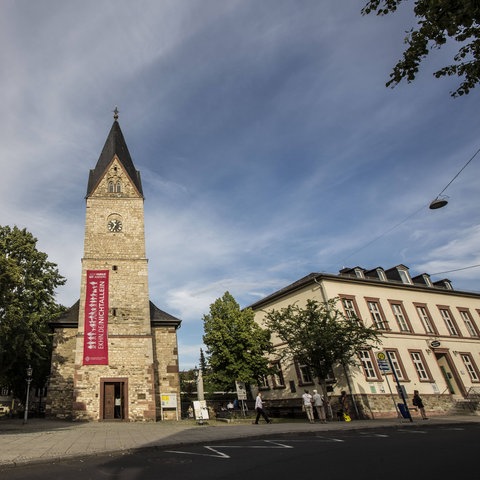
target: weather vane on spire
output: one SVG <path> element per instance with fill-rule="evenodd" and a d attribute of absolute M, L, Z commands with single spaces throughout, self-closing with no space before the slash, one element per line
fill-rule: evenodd
<path fill-rule="evenodd" d="M 114 114 L 114 120 L 118 120 L 119 115 L 119 111 L 117 106 L 115 106 L 115 108 L 113 112 Z"/>

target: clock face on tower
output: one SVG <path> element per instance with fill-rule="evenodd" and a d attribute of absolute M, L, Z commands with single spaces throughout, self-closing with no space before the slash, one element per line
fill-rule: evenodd
<path fill-rule="evenodd" d="M 121 232 L 122 230 L 122 223 L 120 220 L 114 219 L 116 220 L 110 220 L 107 225 L 110 232 Z"/>

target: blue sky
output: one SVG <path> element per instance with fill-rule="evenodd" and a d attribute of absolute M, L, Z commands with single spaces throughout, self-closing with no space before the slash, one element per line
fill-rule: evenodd
<path fill-rule="evenodd" d="M 69 282 L 58 291 L 58 300 L 69 307 L 79 296 L 87 179 L 98 158 L 113 120 L 112 110 L 119 105 L 119 121 L 133 159 L 143 178 L 151 298 L 160 308 L 184 320 L 179 333 L 180 367 L 188 368 L 198 363 L 203 331 L 203 317 L 212 302 L 228 290 L 243 308 L 311 272 L 337 273 L 343 266 L 389 267 L 406 264 L 413 275 L 425 272 L 434 274 L 480 264 L 479 154 L 447 189 L 448 207 L 429 211 L 428 205 L 480 147 L 479 88 L 466 97 L 452 99 L 449 94 L 458 84 L 457 78 L 434 79 L 431 72 L 452 60 L 455 44 L 433 52 L 414 83 L 385 88 L 391 68 L 403 52 L 405 31 L 414 25 L 408 3 L 394 15 L 381 18 L 359 14 L 364 2 L 352 0 L 152 0 L 128 1 L 2 0 L 0 8 L 0 169 L 0 224 L 24 226 L 39 239 L 38 248 L 46 252 Z M 457 289 L 480 291 L 480 268 L 472 268 L 431 277 L 435 280 L 448 277 Z"/>

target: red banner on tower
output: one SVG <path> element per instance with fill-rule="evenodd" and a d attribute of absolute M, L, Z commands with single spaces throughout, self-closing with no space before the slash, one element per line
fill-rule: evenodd
<path fill-rule="evenodd" d="M 108 304 L 109 270 L 87 270 L 85 311 L 84 334 L 84 346 L 83 365 L 108 365 Z"/>

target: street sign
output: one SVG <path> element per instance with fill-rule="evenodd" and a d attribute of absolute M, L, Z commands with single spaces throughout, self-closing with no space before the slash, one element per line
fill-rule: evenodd
<path fill-rule="evenodd" d="M 387 360 L 377 360 L 378 366 L 381 371 L 386 372 L 390 372 L 391 370 L 389 363 Z"/>
<path fill-rule="evenodd" d="M 385 353 L 385 352 L 382 351 L 377 353 L 377 363 L 380 370 L 380 371 L 385 372 L 390 372 L 391 370 L 389 362 Z"/>
<path fill-rule="evenodd" d="M 236 388 L 237 396 L 238 400 L 247 400 L 247 394 L 245 382 L 241 382 L 237 381 L 234 383 L 236 384 Z"/>

